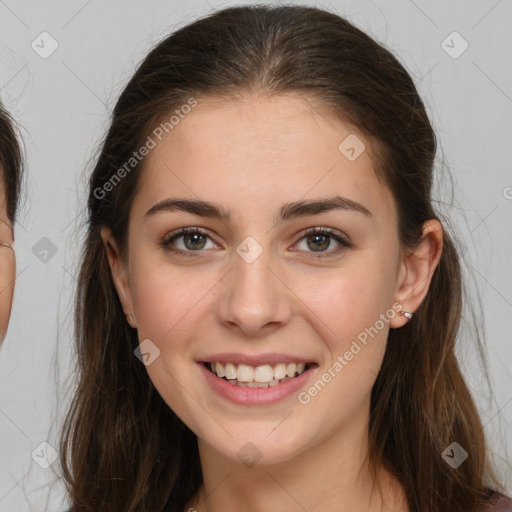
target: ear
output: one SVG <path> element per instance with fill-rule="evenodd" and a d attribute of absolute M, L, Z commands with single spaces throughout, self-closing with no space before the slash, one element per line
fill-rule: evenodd
<path fill-rule="evenodd" d="M 103 227 L 101 230 L 101 235 L 106 250 L 114 284 L 128 322 L 131 327 L 136 327 L 136 321 L 133 308 L 128 269 L 121 256 L 116 243 L 109 228 Z"/>
<path fill-rule="evenodd" d="M 443 229 L 441 223 L 434 218 L 424 223 L 422 230 L 422 238 L 414 251 L 407 251 L 404 255 L 400 266 L 395 295 L 395 299 L 402 307 L 402 311 L 413 313 L 418 309 L 428 293 L 432 277 L 441 257 L 443 245 Z M 390 328 L 399 328 L 409 321 L 405 316 L 398 314 L 390 322 Z"/>

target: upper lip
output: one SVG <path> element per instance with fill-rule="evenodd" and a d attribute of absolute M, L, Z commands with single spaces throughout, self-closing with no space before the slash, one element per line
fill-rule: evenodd
<path fill-rule="evenodd" d="M 304 363 L 317 364 L 311 359 L 307 359 L 297 356 L 281 353 L 267 353 L 256 355 L 251 355 L 239 353 L 220 353 L 213 355 L 204 357 L 198 362 L 227 362 L 235 364 L 243 364 L 251 366 L 274 365 L 281 363 Z"/>

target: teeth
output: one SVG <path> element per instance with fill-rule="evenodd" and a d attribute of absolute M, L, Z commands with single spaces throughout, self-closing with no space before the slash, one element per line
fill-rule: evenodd
<path fill-rule="evenodd" d="M 224 377 L 225 375 L 224 368 L 223 368 L 221 363 L 217 362 L 215 364 L 215 371 L 219 377 Z"/>
<path fill-rule="evenodd" d="M 274 378 L 278 380 L 283 379 L 287 374 L 286 370 L 287 366 L 286 364 L 282 363 L 278 364 L 274 367 Z"/>
<path fill-rule="evenodd" d="M 280 363 L 273 366 L 267 364 L 254 367 L 243 364 L 236 365 L 232 363 L 226 363 L 217 362 L 208 364 L 210 368 L 217 376 L 225 378 L 232 383 L 240 384 L 249 387 L 262 387 L 275 386 L 281 381 L 285 381 L 303 373 L 306 367 L 305 363 L 287 363 Z"/>
<path fill-rule="evenodd" d="M 273 380 L 269 382 L 262 383 L 254 382 L 241 382 L 237 380 L 228 380 L 229 383 L 240 387 L 263 388 L 272 387 L 277 385 L 282 382 L 287 382 L 285 381 L 289 380 L 293 378 L 287 376 L 281 380 Z"/>
<path fill-rule="evenodd" d="M 254 381 L 258 383 L 268 382 L 272 381 L 274 377 L 274 373 L 273 368 L 269 365 L 262 365 L 264 366 L 259 366 L 255 368 L 254 375 Z"/>
<path fill-rule="evenodd" d="M 252 366 L 245 365 L 243 364 L 239 364 L 236 371 L 237 376 L 237 380 L 241 382 L 253 382 L 254 380 L 254 370 Z"/>
<path fill-rule="evenodd" d="M 232 379 L 236 380 L 237 376 L 236 369 L 235 365 L 231 363 L 227 363 L 225 366 L 225 375 L 226 379 Z"/>
<path fill-rule="evenodd" d="M 292 377 L 294 376 L 297 368 L 296 364 L 292 363 L 289 363 L 287 366 L 286 372 L 287 376 Z"/>

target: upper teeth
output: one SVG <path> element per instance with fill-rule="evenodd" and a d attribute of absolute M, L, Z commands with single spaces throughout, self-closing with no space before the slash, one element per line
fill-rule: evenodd
<path fill-rule="evenodd" d="M 280 363 L 273 366 L 269 365 L 263 365 L 255 367 L 243 364 L 236 365 L 232 363 L 214 362 L 216 363 L 209 363 L 212 371 L 221 377 L 231 380 L 235 379 L 241 382 L 255 382 L 264 383 L 282 379 L 286 377 L 294 377 L 296 373 L 299 375 L 305 371 L 305 363 Z"/>

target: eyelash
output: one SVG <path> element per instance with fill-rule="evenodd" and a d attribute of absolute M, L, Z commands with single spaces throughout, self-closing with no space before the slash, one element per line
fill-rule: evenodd
<path fill-rule="evenodd" d="M 340 247 L 334 250 L 316 253 L 312 252 L 310 256 L 305 256 L 306 258 L 315 259 L 327 257 L 331 256 L 352 247 L 352 244 L 329 228 L 308 228 L 303 234 L 297 243 L 312 235 L 324 235 L 329 237 L 340 243 Z M 199 234 L 206 237 L 211 238 L 207 233 L 198 228 L 192 227 L 182 228 L 177 231 L 170 234 L 161 242 L 163 248 L 176 254 L 189 257 L 201 252 L 203 250 L 193 251 L 185 251 L 172 247 L 171 243 L 184 235 L 191 234 Z"/>

